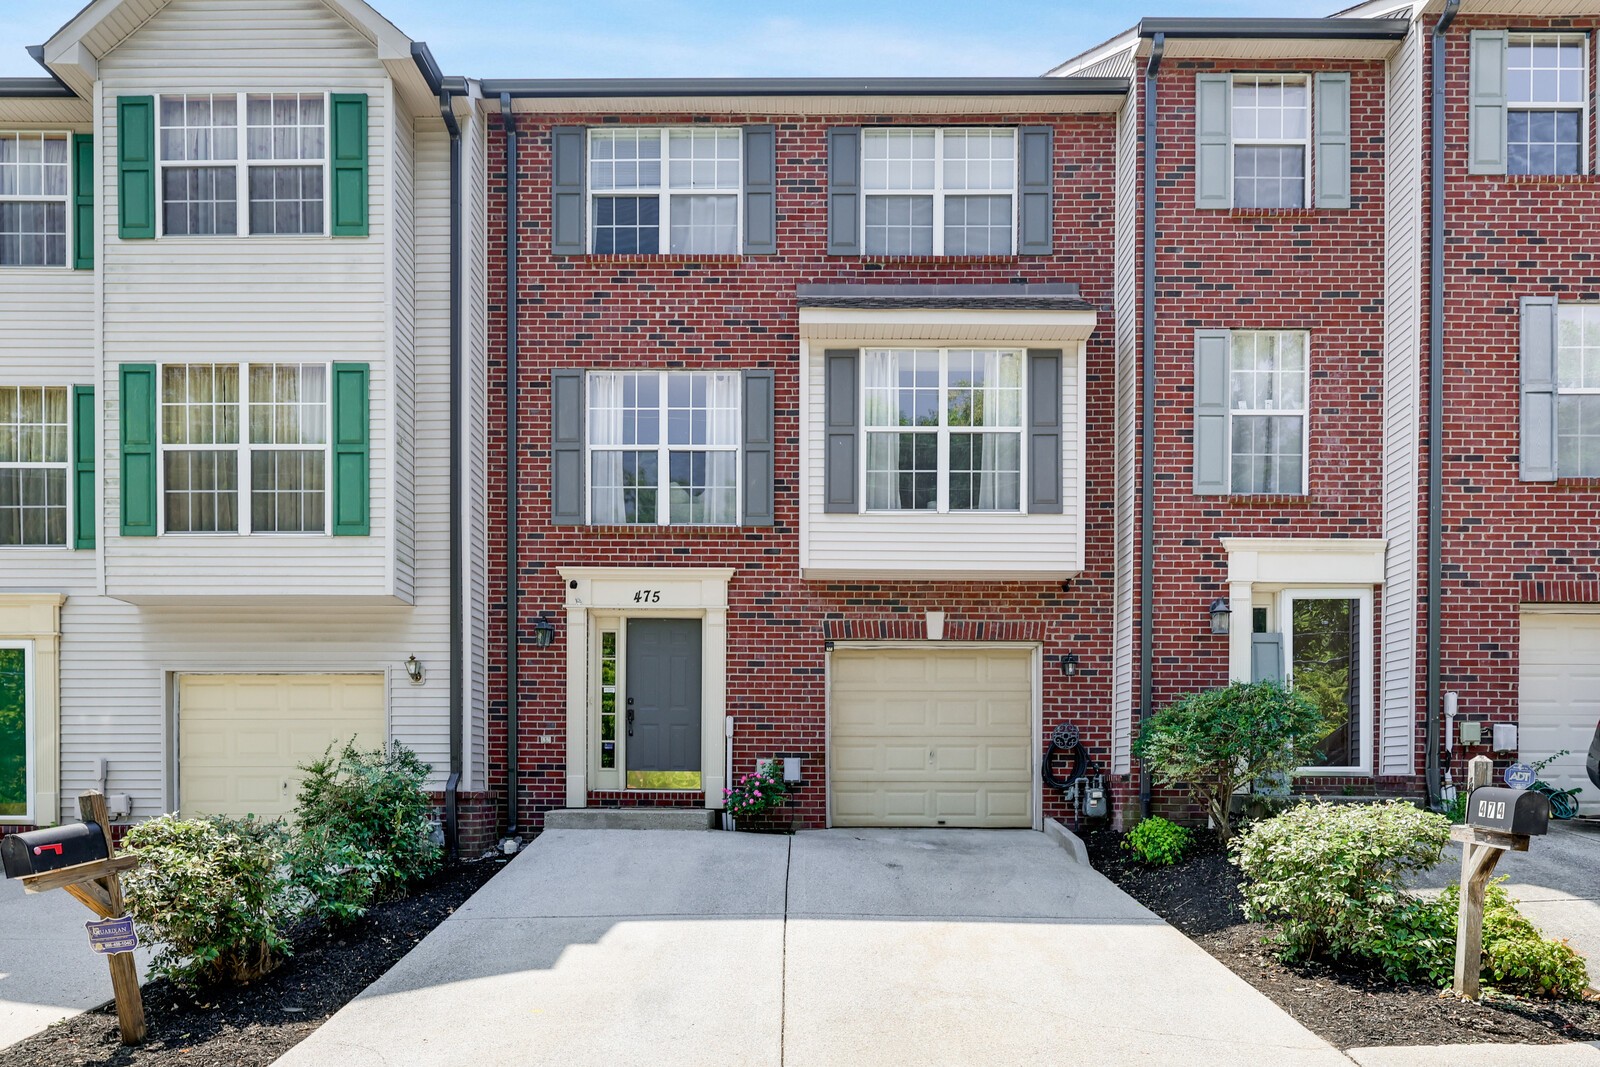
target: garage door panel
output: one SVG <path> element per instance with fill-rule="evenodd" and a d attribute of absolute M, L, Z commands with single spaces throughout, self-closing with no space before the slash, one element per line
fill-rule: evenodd
<path fill-rule="evenodd" d="M 831 783 L 834 822 L 839 825 L 944 826 L 1031 826 L 1032 763 L 1031 752 L 1033 671 L 1031 654 L 1025 650 L 991 650 L 849 649 L 836 652 L 830 666 Z"/>
<path fill-rule="evenodd" d="M 361 747 L 374 747 L 386 739 L 385 705 L 386 687 L 383 674 L 298 676 L 290 675 L 181 676 L 179 680 L 178 720 L 179 744 L 178 766 L 181 809 L 185 814 L 212 814 L 275 816 L 291 814 L 302 772 L 297 768 L 322 756 L 330 746 L 353 739 Z"/>
<path fill-rule="evenodd" d="M 1525 613 L 1522 617 L 1520 655 L 1519 758 L 1528 763 L 1542 760 L 1565 748 L 1571 753 L 1549 764 L 1540 777 L 1561 789 L 1582 788 L 1577 798 L 1585 814 L 1600 812 L 1600 797 L 1586 774 L 1585 757 L 1600 717 L 1600 614 Z"/>

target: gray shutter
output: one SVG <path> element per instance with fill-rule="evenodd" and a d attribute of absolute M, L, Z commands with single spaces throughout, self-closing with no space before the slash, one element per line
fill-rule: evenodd
<path fill-rule="evenodd" d="M 858 399 L 859 352 L 854 349 L 830 349 L 825 352 L 825 424 L 824 513 L 856 513 L 860 511 L 858 492 Z"/>
<path fill-rule="evenodd" d="M 1046 126 L 1030 126 L 1019 129 L 1019 220 L 1018 255 L 1050 255 L 1053 250 L 1053 129 Z"/>
<path fill-rule="evenodd" d="M 1195 172 L 1197 208 L 1228 208 L 1232 206 L 1233 162 L 1231 140 L 1231 74 L 1197 74 L 1196 97 L 1196 153 Z"/>
<path fill-rule="evenodd" d="M 585 214 L 586 129 L 582 127 L 565 126 L 552 128 L 551 143 L 552 161 L 551 250 L 553 255 L 582 255 L 586 253 Z"/>
<path fill-rule="evenodd" d="M 1351 74 L 1347 72 L 1327 72 L 1315 74 L 1314 120 L 1315 124 L 1315 206 L 1319 208 L 1346 209 L 1351 206 Z"/>
<path fill-rule="evenodd" d="M 861 199 L 860 154 L 861 130 L 857 127 L 835 127 L 827 130 L 828 163 L 828 226 L 828 255 L 855 256 L 861 255 Z"/>
<path fill-rule="evenodd" d="M 1277 633 L 1251 633 L 1251 682 L 1270 681 L 1283 682 L 1285 677 L 1283 659 L 1283 636 Z"/>
<path fill-rule="evenodd" d="M 1523 481 L 1554 481 L 1557 477 L 1556 359 L 1558 306 L 1555 297 L 1523 297 L 1521 301 L 1521 342 L 1520 363 L 1521 393 L 1520 476 Z"/>
<path fill-rule="evenodd" d="M 552 525 L 584 525 L 586 515 L 585 500 L 585 383 L 583 370 L 553 370 L 551 379 L 552 473 Z"/>
<path fill-rule="evenodd" d="M 743 371 L 742 382 L 743 399 L 742 410 L 743 436 L 742 474 L 743 508 L 741 523 L 748 526 L 772 526 L 774 522 L 774 371 L 769 369 Z"/>
<path fill-rule="evenodd" d="M 744 225 L 743 252 L 749 256 L 776 253 L 775 162 L 775 127 L 771 125 L 744 126 L 743 136 L 744 196 Z"/>
<path fill-rule="evenodd" d="M 1230 455 L 1228 397 L 1231 336 L 1227 330 L 1199 330 L 1195 336 L 1194 439 L 1193 477 L 1195 495 L 1226 495 L 1230 488 Z"/>
<path fill-rule="evenodd" d="M 1031 514 L 1061 514 L 1063 510 L 1062 471 L 1062 351 L 1058 349 L 1029 349 L 1028 354 L 1028 449 L 1029 477 L 1027 511 Z"/>
<path fill-rule="evenodd" d="M 1469 147 L 1468 174 L 1501 175 L 1507 173 L 1507 110 L 1506 69 L 1507 35 L 1506 30 L 1473 30 L 1469 38 Z"/>

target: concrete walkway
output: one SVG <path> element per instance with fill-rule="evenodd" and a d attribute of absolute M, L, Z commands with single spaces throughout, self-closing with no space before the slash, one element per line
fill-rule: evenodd
<path fill-rule="evenodd" d="M 1023 831 L 837 831 L 782 836 L 656 831 L 549 831 L 381 979 L 279 1062 L 284 1067 L 349 1067 L 559 1063 L 565 1065 L 854 1065 L 1063 1063 L 1225 1065 L 1245 1063 L 1348 1067 L 1349 1061 L 1200 949 L 1042 834 Z"/>
<path fill-rule="evenodd" d="M 83 923 L 94 916 L 82 904 L 62 891 L 29 895 L 17 881 L 0 880 L 0 1050 L 44 1029 L 50 1024 L 110 1000 L 111 986 L 106 959 L 91 950 Z M 148 962 L 148 951 L 138 952 L 141 965 Z"/>

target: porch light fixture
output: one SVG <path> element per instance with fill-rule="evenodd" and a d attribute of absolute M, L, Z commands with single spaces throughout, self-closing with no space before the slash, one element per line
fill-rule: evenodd
<path fill-rule="evenodd" d="M 1218 597 L 1212 601 L 1209 607 L 1211 633 L 1226 636 L 1230 631 L 1231 610 L 1228 601 L 1224 598 Z"/>
<path fill-rule="evenodd" d="M 404 664 L 406 673 L 411 682 L 415 684 L 421 684 L 425 677 L 425 671 L 422 663 L 413 654 L 408 656 Z"/>
<path fill-rule="evenodd" d="M 1077 655 L 1073 653 L 1067 653 L 1062 656 L 1060 661 L 1062 675 L 1069 678 L 1077 676 L 1079 665 L 1079 659 Z"/>
<path fill-rule="evenodd" d="M 555 632 L 554 624 L 549 621 L 550 611 L 540 611 L 540 618 L 533 624 L 533 635 L 535 647 L 546 648 L 551 645 Z"/>

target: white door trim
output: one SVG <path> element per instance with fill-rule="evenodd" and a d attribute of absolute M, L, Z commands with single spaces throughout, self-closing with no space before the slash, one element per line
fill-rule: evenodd
<path fill-rule="evenodd" d="M 721 808 L 724 785 L 728 587 L 735 569 L 660 567 L 628 568 L 578 567 L 559 570 L 565 587 L 566 631 L 566 807 L 586 808 L 589 779 L 591 737 L 591 625 L 595 615 L 700 617 L 702 621 L 702 783 L 706 809 Z"/>

